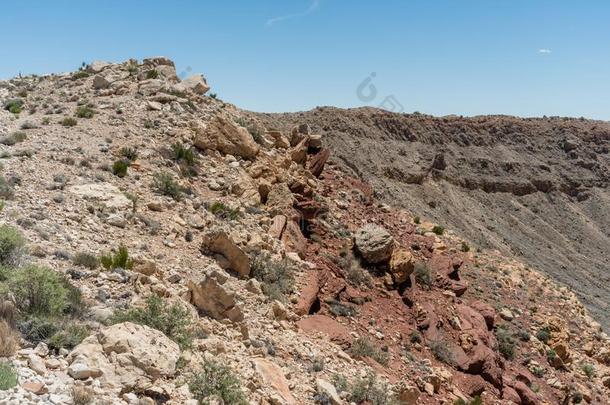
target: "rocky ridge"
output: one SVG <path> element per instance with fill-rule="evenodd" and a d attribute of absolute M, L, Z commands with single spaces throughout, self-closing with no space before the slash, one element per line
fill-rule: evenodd
<path fill-rule="evenodd" d="M 466 240 L 405 210 L 375 201 L 375 189 L 332 161 L 336 151 L 324 147 L 326 139 L 304 122 L 279 129 L 211 95 L 205 79 L 199 75 L 180 81 L 172 62 L 164 57 L 114 64 L 96 62 L 79 71 L 60 75 L 20 78 L 0 83 L 2 156 L 2 222 L 25 236 L 28 248 L 17 261 L 3 261 L 13 273 L 25 272 L 29 263 L 47 267 L 81 292 L 83 309 L 70 320 L 88 332 L 70 344 L 51 338 L 33 340 L 26 302 L 20 302 L 10 274 L 0 273 L 2 339 L 15 339 L 17 348 L 4 351 L 2 362 L 16 370 L 16 385 L 0 391 L 0 403 L 88 403 L 143 404 L 166 403 L 340 404 L 344 403 L 403 404 L 468 403 L 479 398 L 486 404 L 580 403 L 604 404 L 610 384 L 610 347 L 607 337 L 574 294 L 528 266 L 492 250 L 473 251 Z M 223 376 L 223 389 L 204 383 L 210 375 Z M 162 307 L 174 312 L 163 320 Z"/>

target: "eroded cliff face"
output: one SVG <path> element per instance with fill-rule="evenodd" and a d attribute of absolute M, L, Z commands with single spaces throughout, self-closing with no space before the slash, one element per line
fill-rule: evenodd
<path fill-rule="evenodd" d="M 373 185 L 376 196 L 388 203 L 407 208 L 416 214 L 455 229 L 482 248 L 492 248 L 511 254 L 544 271 L 558 281 L 572 288 L 605 327 L 609 326 L 610 282 L 610 124 L 606 122 L 558 118 L 523 119 L 506 116 L 491 116 L 467 118 L 453 116 L 437 118 L 418 114 L 404 115 L 366 108 L 347 110 L 332 108 L 319 108 L 308 112 L 287 114 L 258 114 L 267 125 L 280 127 L 306 121 L 317 131 L 325 134 L 325 140 L 334 152 L 334 159 L 348 172 Z"/>

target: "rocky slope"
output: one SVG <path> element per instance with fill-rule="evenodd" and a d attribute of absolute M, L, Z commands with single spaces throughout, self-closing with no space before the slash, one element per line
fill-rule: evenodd
<path fill-rule="evenodd" d="M 488 116 L 468 118 L 453 116 L 437 118 L 420 114 L 406 115 L 365 108 L 350 110 L 319 108 L 310 112 L 290 114 L 265 114 L 259 115 L 267 125 L 285 129 L 302 121 L 323 133 L 339 164 L 349 173 L 372 184 L 378 197 L 388 203 L 406 208 L 418 215 L 455 229 L 482 248 L 498 249 L 539 269 L 575 291 L 599 321 L 607 328 L 610 324 L 610 123 L 580 119 L 558 118 L 523 119 L 505 116 Z"/>
<path fill-rule="evenodd" d="M 395 404 L 482 403 L 491 404 L 605 403 L 610 385 L 610 343 L 573 292 L 499 251 L 469 249 L 475 244 L 439 227 L 418 211 L 375 201 L 384 192 L 340 165 L 340 151 L 323 147 L 329 136 L 307 126 L 308 116 L 294 126 L 291 118 L 273 117 L 274 125 L 207 94 L 209 87 L 201 75 L 179 81 L 172 62 L 162 57 L 116 64 L 94 63 L 77 72 L 41 77 L 24 77 L 0 83 L 0 148 L 2 153 L 0 263 L 0 403 L 105 404 Z"/>

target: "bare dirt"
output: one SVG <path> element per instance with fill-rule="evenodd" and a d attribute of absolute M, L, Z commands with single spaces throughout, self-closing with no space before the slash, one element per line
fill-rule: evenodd
<path fill-rule="evenodd" d="M 308 112 L 279 114 L 256 114 L 267 126 L 287 130 L 294 124 L 307 122 L 314 132 L 324 133 L 324 142 L 332 149 L 333 159 L 348 173 L 373 185 L 376 197 L 392 205 L 401 206 L 422 217 L 454 229 L 483 249 L 497 249 L 542 270 L 556 280 L 574 290 L 596 318 L 606 329 L 610 324 L 610 122 L 563 118 L 543 118 L 525 119 L 507 116 L 486 116 L 467 118 L 455 116 L 435 117 L 418 114 L 396 114 L 369 108 L 346 110 L 324 106 Z"/>

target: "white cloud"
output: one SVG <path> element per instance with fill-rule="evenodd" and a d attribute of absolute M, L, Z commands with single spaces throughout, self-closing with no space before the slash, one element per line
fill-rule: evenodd
<path fill-rule="evenodd" d="M 306 11 L 299 13 L 285 15 L 272 18 L 266 21 L 266 26 L 270 26 L 276 23 L 290 19 L 294 18 L 303 17 L 313 13 L 319 8 L 321 0 L 312 0 L 310 7 Z"/>
<path fill-rule="evenodd" d="M 553 50 L 547 49 L 542 48 L 544 49 L 539 49 L 538 52 L 542 54 L 551 54 Z"/>

